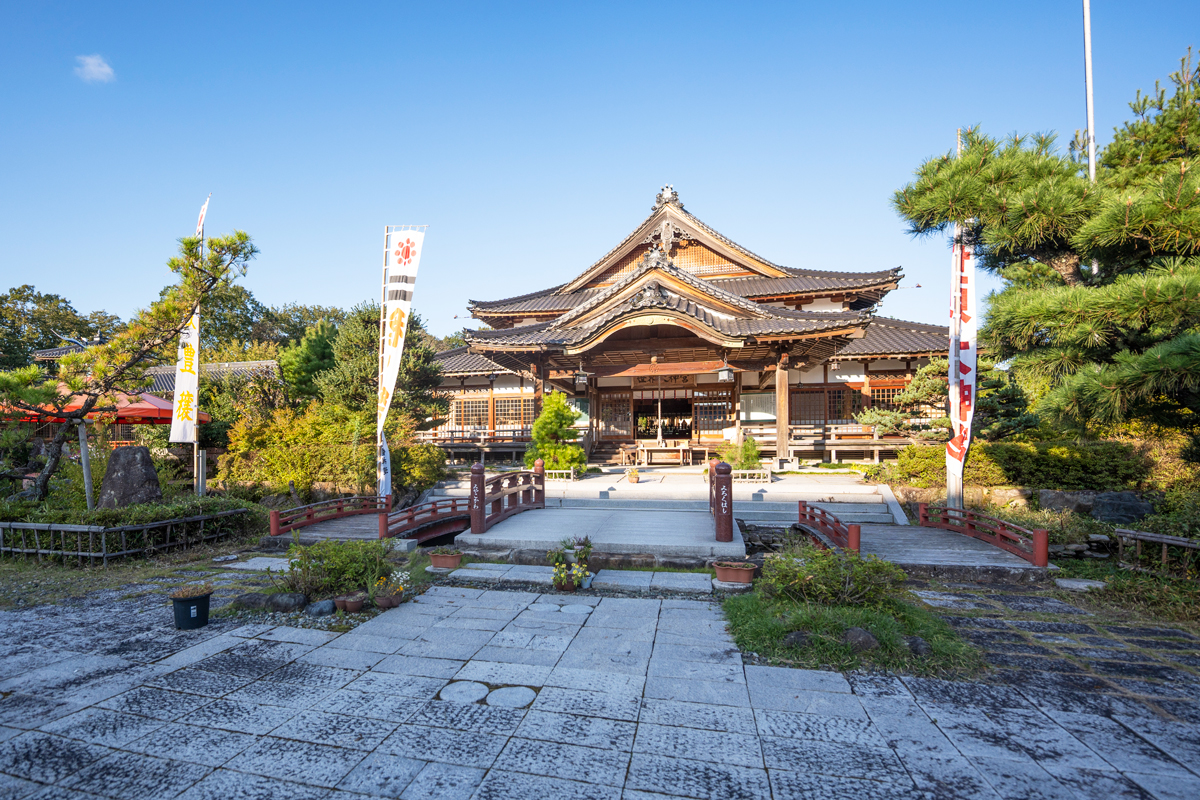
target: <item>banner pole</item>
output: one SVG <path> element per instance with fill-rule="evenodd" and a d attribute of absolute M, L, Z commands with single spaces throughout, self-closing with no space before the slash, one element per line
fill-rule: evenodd
<path fill-rule="evenodd" d="M 949 398 L 952 441 L 958 434 L 958 430 L 960 412 L 959 369 L 961 342 L 961 312 L 962 226 L 956 222 L 953 231 L 951 297 L 951 313 L 947 385 Z M 946 505 L 948 509 L 961 510 L 963 506 L 963 489 L 962 472 L 947 468 Z M 961 156 L 962 147 L 961 128 L 957 132 L 957 156 Z"/>
<path fill-rule="evenodd" d="M 379 329 L 380 333 L 377 348 L 378 379 L 381 384 L 384 379 L 384 364 L 385 352 L 387 289 L 388 267 L 387 251 L 389 244 L 389 226 L 385 225 L 385 237 L 383 257 L 381 272 L 381 296 Z M 387 473 L 382 469 L 384 432 L 382 426 L 377 424 L 376 460 L 377 464 L 377 495 L 383 497 L 390 493 L 390 487 L 383 486 L 383 476 Z"/>

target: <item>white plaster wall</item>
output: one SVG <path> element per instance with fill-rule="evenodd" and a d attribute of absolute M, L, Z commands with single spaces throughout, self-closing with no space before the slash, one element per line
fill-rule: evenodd
<path fill-rule="evenodd" d="M 800 383 L 817 384 L 824 382 L 824 365 L 818 365 L 801 372 L 800 379 Z"/>
<path fill-rule="evenodd" d="M 808 312 L 812 311 L 817 312 L 843 311 L 843 304 L 840 302 L 835 302 L 828 298 L 816 298 L 813 302 L 806 304 L 802 307 L 802 311 Z"/>
<path fill-rule="evenodd" d="M 891 370 L 903 370 L 905 367 L 905 362 L 901 360 L 892 359 L 887 360 L 868 362 L 870 371 L 877 372 Z"/>
<path fill-rule="evenodd" d="M 829 381 L 834 382 L 858 381 L 862 380 L 865 374 L 863 363 L 847 362 L 840 362 L 839 369 L 835 370 L 831 366 L 829 372 Z"/>
<path fill-rule="evenodd" d="M 597 381 L 598 387 L 631 387 L 631 378 L 627 377 L 598 377 Z"/>

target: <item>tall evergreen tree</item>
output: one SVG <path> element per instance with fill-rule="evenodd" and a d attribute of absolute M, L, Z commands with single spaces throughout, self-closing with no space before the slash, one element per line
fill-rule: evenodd
<path fill-rule="evenodd" d="M 1003 276 L 1007 287 L 992 298 L 981 339 L 995 359 L 1009 359 L 1019 380 L 1039 382 L 1046 388 L 1039 407 L 1080 425 L 1142 417 L 1189 430 L 1200 418 L 1200 174 L 1195 165 L 1200 148 L 1200 74 L 1192 67 L 1190 51 L 1171 78 L 1173 92 L 1160 88 L 1130 104 L 1136 118 L 1119 128 L 1099 158 L 1096 184 L 1087 182 L 1085 166 L 1073 155 L 1055 153 L 1051 136 L 1015 137 L 1002 144 L 975 131 L 968 131 L 963 152 L 929 160 L 918 169 L 916 180 L 896 193 L 894 205 L 916 235 L 943 232 L 955 222 L 963 224 L 983 266 Z"/>
<path fill-rule="evenodd" d="M 285 380 L 291 388 L 293 397 L 297 400 L 304 401 L 316 397 L 318 393 L 315 378 L 319 373 L 332 368 L 335 364 L 333 345 L 337 335 L 337 327 L 327 320 L 321 320 L 308 328 L 302 339 L 283 349 L 279 357 L 279 364 Z"/>

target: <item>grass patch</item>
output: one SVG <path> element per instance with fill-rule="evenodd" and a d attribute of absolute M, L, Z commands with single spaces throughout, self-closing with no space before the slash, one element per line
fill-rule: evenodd
<path fill-rule="evenodd" d="M 843 670 L 876 668 L 924 676 L 969 677 L 985 669 L 983 656 L 975 647 L 960 638 L 950 626 L 931 612 L 899 599 L 891 598 L 876 606 L 828 606 L 768 598 L 758 591 L 726 599 L 723 606 L 739 649 L 756 653 L 774 663 L 798 667 Z M 860 627 L 870 631 L 880 643 L 880 648 L 860 655 L 841 642 L 842 635 L 849 627 Z M 903 637 L 915 635 L 925 639 L 934 651 L 928 656 L 916 657 L 909 652 Z M 785 635 L 797 629 L 810 633 L 805 647 L 787 646 L 781 641 Z"/>
<path fill-rule="evenodd" d="M 1107 588 L 1084 593 L 1068 592 L 1055 592 L 1056 596 L 1074 605 L 1096 613 L 1115 612 L 1152 622 L 1200 623 L 1200 581 L 1138 572 L 1119 568 L 1110 561 L 1064 559 L 1054 563 L 1060 568 L 1057 578 L 1080 578 L 1107 581 Z"/>

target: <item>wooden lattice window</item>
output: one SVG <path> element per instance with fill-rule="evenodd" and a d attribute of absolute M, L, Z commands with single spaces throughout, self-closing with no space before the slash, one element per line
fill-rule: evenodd
<path fill-rule="evenodd" d="M 631 396 L 631 392 L 616 392 L 602 395 L 600 399 L 600 412 L 601 436 L 608 438 L 615 438 L 632 439 L 633 435 Z"/>
<path fill-rule="evenodd" d="M 454 401 L 453 418 L 453 424 L 458 427 L 469 428 L 488 428 L 488 399 L 458 399 Z"/>
<path fill-rule="evenodd" d="M 693 395 L 693 431 L 695 436 L 700 437 L 705 436 L 710 437 L 719 436 L 724 429 L 733 425 L 733 414 L 732 389 L 696 389 Z"/>
<path fill-rule="evenodd" d="M 495 403 L 495 419 L 497 428 L 508 427 L 516 427 L 521 428 L 531 426 L 533 421 L 535 402 L 534 398 L 496 398 Z"/>
<path fill-rule="evenodd" d="M 888 411 L 904 411 L 909 408 L 898 404 L 894 401 L 896 397 L 906 389 L 902 386 L 894 387 L 872 388 L 871 393 L 872 406 L 875 408 Z"/>
<path fill-rule="evenodd" d="M 814 390 L 801 390 L 792 392 L 790 410 L 790 424 L 794 425 L 817 426 L 824 426 L 825 422 L 826 406 L 825 390 L 820 389 Z"/>
<path fill-rule="evenodd" d="M 826 394 L 827 398 L 827 424 L 851 424 L 855 422 L 854 415 L 863 410 L 863 396 L 861 391 L 853 389 L 828 389 Z"/>

